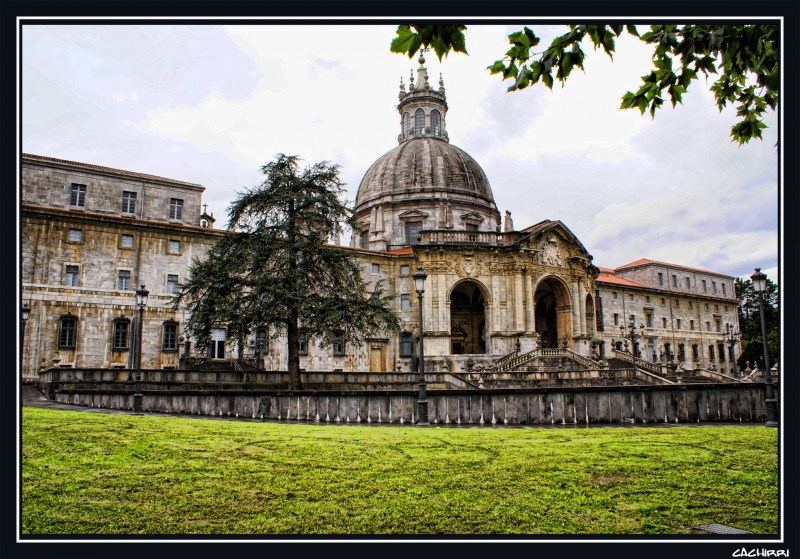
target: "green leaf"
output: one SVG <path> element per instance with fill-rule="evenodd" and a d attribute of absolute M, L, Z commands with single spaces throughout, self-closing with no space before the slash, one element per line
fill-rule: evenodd
<path fill-rule="evenodd" d="M 418 34 L 411 31 L 409 25 L 399 25 L 396 31 L 396 37 L 391 41 L 390 52 L 404 54 L 408 54 L 409 58 L 412 58 L 421 44 Z"/>

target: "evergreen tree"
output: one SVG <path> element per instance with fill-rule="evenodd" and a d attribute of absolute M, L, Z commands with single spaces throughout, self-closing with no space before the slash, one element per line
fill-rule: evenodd
<path fill-rule="evenodd" d="M 758 298 L 750 279 L 743 280 L 736 277 L 735 284 L 737 296 L 740 301 L 738 309 L 741 338 L 741 354 L 738 360 L 738 367 L 743 370 L 748 360 L 752 369 L 759 365 L 763 366 L 763 342 Z M 779 348 L 779 309 L 778 286 L 767 277 L 766 284 L 766 294 L 764 302 L 764 312 L 767 335 L 767 346 L 771 367 L 778 362 Z"/>
<path fill-rule="evenodd" d="M 299 170 L 299 157 L 278 154 L 275 160 L 260 168 L 265 178 L 261 184 L 239 193 L 228 209 L 228 233 L 210 249 L 206 259 L 193 261 L 189 279 L 181 286 L 173 302 L 174 309 L 184 306 L 190 315 L 187 327 L 201 345 L 208 344 L 212 328 L 225 324 L 241 348 L 248 333 L 255 327 L 273 325 L 273 338 L 286 333 L 290 390 L 300 388 L 299 359 L 299 333 L 302 326 L 310 340 L 316 338 L 326 347 L 338 340 L 360 346 L 366 337 L 378 332 L 399 332 L 399 319 L 389 306 L 390 301 L 379 282 L 369 293 L 361 274 L 361 269 L 348 250 L 328 245 L 325 241 L 342 230 L 342 223 L 353 226 L 354 211 L 339 198 L 344 192 L 337 165 L 324 161 Z"/>

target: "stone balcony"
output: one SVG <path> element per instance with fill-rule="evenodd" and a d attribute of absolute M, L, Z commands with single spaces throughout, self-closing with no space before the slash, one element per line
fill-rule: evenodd
<path fill-rule="evenodd" d="M 423 246 L 457 245 L 468 246 L 496 246 L 509 244 L 518 240 L 520 236 L 520 232 L 512 232 L 502 233 L 482 231 L 448 230 L 426 230 L 420 232 L 419 241 L 418 245 Z"/>

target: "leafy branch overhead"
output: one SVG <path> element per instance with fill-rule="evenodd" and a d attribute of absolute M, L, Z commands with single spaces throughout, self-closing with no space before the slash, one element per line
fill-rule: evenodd
<path fill-rule="evenodd" d="M 652 118 L 667 98 L 674 108 L 701 73 L 707 80 L 711 74 L 718 76 L 710 87 L 720 111 L 730 103 L 736 106 L 739 119 L 730 130 L 733 141 L 743 144 L 754 138 L 762 139 L 766 109 L 776 110 L 779 102 L 780 50 L 778 26 L 764 25 L 653 25 L 642 35 L 635 25 L 568 25 L 569 31 L 555 38 L 547 48 L 536 49 L 540 42 L 534 31 L 527 27 L 508 35 L 510 47 L 503 57 L 487 67 L 489 71 L 513 82 L 507 91 L 521 90 L 540 82 L 551 90 L 556 79 L 563 85 L 575 67 L 584 70 L 585 53 L 582 46 L 587 36 L 595 51 L 599 48 L 613 59 L 617 39 L 625 32 L 654 47 L 653 70 L 641 78 L 643 84 L 634 92 L 628 91 L 621 98 L 621 109 L 639 109 L 642 114 L 648 110 Z M 431 47 L 440 60 L 451 51 L 466 53 L 464 32 L 467 26 L 441 25 L 399 25 L 390 52 L 407 54 L 411 58 L 420 48 Z"/>

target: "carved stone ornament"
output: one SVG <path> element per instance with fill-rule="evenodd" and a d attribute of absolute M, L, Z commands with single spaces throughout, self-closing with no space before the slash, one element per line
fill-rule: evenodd
<path fill-rule="evenodd" d="M 562 257 L 560 251 L 558 240 L 554 236 L 550 236 L 541 246 L 542 256 L 542 263 L 546 265 L 555 266 L 562 266 Z"/>

